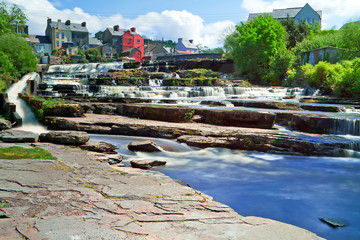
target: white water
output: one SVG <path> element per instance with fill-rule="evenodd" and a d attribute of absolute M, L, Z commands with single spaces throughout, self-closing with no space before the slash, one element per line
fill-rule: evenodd
<path fill-rule="evenodd" d="M 110 63 L 96 63 L 76 64 L 72 64 L 54 65 L 50 66 L 47 72 L 51 74 L 56 73 L 79 74 L 89 74 L 94 73 L 107 72 L 111 69 L 122 69 L 123 67 L 123 63 L 121 62 L 114 62 Z"/>
<path fill-rule="evenodd" d="M 9 101 L 17 106 L 16 107 L 16 111 L 20 116 L 22 119 L 22 126 L 15 129 L 30 131 L 38 133 L 45 132 L 47 131 L 45 127 L 38 122 L 35 115 L 32 111 L 30 107 L 26 104 L 26 102 L 19 97 L 18 94 L 23 92 L 26 86 L 28 80 L 35 80 L 39 78 L 39 75 L 36 73 L 29 73 L 21 78 L 21 80 L 14 84 L 9 88 L 7 92 Z"/>

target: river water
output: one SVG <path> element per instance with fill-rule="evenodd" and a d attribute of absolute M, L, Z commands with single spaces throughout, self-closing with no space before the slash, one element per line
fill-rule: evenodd
<path fill-rule="evenodd" d="M 253 152 L 243 152 L 219 148 L 197 149 L 168 140 L 158 139 L 153 139 L 158 145 L 163 146 L 166 151 L 155 153 L 134 153 L 127 150 L 126 146 L 132 141 L 144 140 L 144 138 L 119 136 L 92 135 L 91 140 L 109 142 L 119 147 L 118 152 L 127 159 L 123 161 L 127 164 L 131 159 L 154 159 L 167 161 L 167 166 L 157 169 L 171 177 L 184 181 L 192 187 L 206 194 L 213 196 L 215 200 L 228 205 L 240 214 L 246 216 L 256 216 L 268 218 L 295 225 L 313 232 L 327 239 L 359 239 L 360 233 L 360 158 L 313 157 L 269 154 Z M 324 217 L 341 219 L 349 223 L 348 227 L 334 229 L 319 220 Z"/>
<path fill-rule="evenodd" d="M 109 142 L 119 147 L 118 152 L 125 157 L 126 164 L 133 159 L 155 159 L 167 161 L 167 165 L 158 170 L 175 179 L 180 179 L 192 187 L 213 197 L 217 201 L 227 204 L 240 214 L 246 216 L 256 216 L 268 218 L 295 225 L 306 229 L 328 239 L 360 239 L 360 158 L 312 157 L 280 155 L 252 152 L 244 152 L 218 148 L 198 149 L 189 147 L 170 140 L 152 139 L 165 150 L 157 153 L 135 153 L 128 151 L 126 146 L 132 141 L 143 140 L 144 138 L 120 136 L 92 135 L 91 140 Z M 201 101 L 215 99 L 239 99 L 243 98 L 248 100 L 285 101 L 286 96 L 295 96 L 295 100 L 287 100 L 296 102 L 300 96 L 317 93 L 305 89 L 224 87 L 163 87 L 160 80 L 147 87 L 121 86 L 101 86 L 99 92 L 90 94 L 102 96 L 125 97 L 139 97 L 156 102 L 162 99 L 174 99 L 177 105 L 191 106 L 195 103 L 199 107 Z M 87 75 L 100 72 L 106 72 L 110 68 L 122 68 L 121 64 L 98 64 L 62 66 L 53 66 L 50 70 L 51 74 L 44 80 L 49 84 L 71 84 L 85 95 L 89 92 L 89 86 L 85 86 Z M 349 223 L 348 227 L 334 229 L 318 219 L 323 217 L 341 219 Z M 338 114 L 344 118 L 349 119 L 358 125 L 359 113 L 343 106 L 348 110 Z M 289 134 L 298 134 L 281 127 L 279 131 L 289 131 Z M 224 107 L 230 109 L 234 109 L 232 105 Z M 348 156 L 359 156 L 359 154 L 351 154 Z M 32 120 L 25 120 L 25 125 Z M 360 135 L 356 130 L 354 135 Z M 351 139 L 355 136 L 345 136 Z M 13 94 L 16 102 L 17 95 Z"/>

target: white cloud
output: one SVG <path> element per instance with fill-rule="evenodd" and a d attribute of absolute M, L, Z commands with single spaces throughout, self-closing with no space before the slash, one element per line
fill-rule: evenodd
<path fill-rule="evenodd" d="M 360 9 L 360 0 L 296 0 L 298 1 L 290 0 L 273 0 L 269 1 L 263 0 L 243 0 L 242 7 L 250 12 L 270 12 L 274 9 L 283 8 L 295 7 L 299 7 L 303 6 L 307 3 L 316 10 L 322 10 L 323 14 L 323 24 L 330 27 L 337 24 L 337 27 L 341 27 L 343 23 L 351 19 L 356 19 L 360 17 L 359 9 Z"/>
<path fill-rule="evenodd" d="M 77 7 L 73 9 L 58 10 L 54 5 L 47 0 L 34 0 L 30 1 L 18 0 L 7 0 L 7 2 L 16 4 L 22 8 L 29 18 L 29 22 L 30 34 L 44 34 L 45 32 L 47 18 L 49 17 L 54 21 L 60 19 L 63 21 L 70 19 L 71 21 L 80 23 L 86 21 L 88 30 L 94 35 L 98 31 L 103 30 L 107 27 L 111 27 L 118 24 L 122 28 L 129 28 L 133 26 L 137 27 L 137 32 L 143 35 L 149 35 L 158 39 L 164 38 L 177 41 L 178 38 L 193 39 L 195 44 L 201 44 L 213 48 L 223 45 L 219 41 L 224 30 L 235 23 L 231 21 L 221 21 L 209 24 L 206 24 L 202 18 L 187 11 L 164 11 L 160 13 L 154 12 L 150 12 L 144 15 L 141 15 L 133 19 L 126 18 L 119 14 L 108 16 L 104 16 L 92 15 L 83 11 L 82 9 Z"/>

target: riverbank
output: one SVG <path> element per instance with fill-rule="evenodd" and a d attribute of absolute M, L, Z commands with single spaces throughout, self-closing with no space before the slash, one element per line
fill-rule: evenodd
<path fill-rule="evenodd" d="M 0 209 L 0 231 L 1 239 L 150 239 L 322 239 L 312 233 L 294 226 L 263 218 L 241 216 L 227 206 L 214 201 L 211 197 L 203 194 L 189 187 L 182 182 L 174 180 L 158 172 L 142 170 L 126 167 L 114 167 L 99 161 L 100 154 L 82 150 L 77 148 L 44 143 L 33 144 L 50 152 L 58 160 L 0 160 L 1 202 Z M 0 147 L 14 146 L 14 144 L 1 143 Z M 16 144 L 23 147 L 32 147 L 28 144 Z"/>

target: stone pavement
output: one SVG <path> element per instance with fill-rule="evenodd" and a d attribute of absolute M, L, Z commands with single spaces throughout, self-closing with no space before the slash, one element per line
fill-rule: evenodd
<path fill-rule="evenodd" d="M 174 180 L 159 172 L 122 167 L 114 167 L 99 161 L 99 154 L 65 146 L 42 143 L 34 144 L 50 151 L 58 160 L 0 160 L 0 239 L 40 239 L 78 240 L 83 239 L 204 239 L 252 239 L 289 239 L 294 240 L 323 239 L 308 231 L 288 224 L 257 217 L 245 217 L 241 216 L 228 207 L 215 201 L 210 197 L 191 188 L 181 181 Z M 13 146 L 14 144 L 0 143 L 0 147 Z M 32 147 L 27 144 L 16 144 L 25 147 Z"/>

